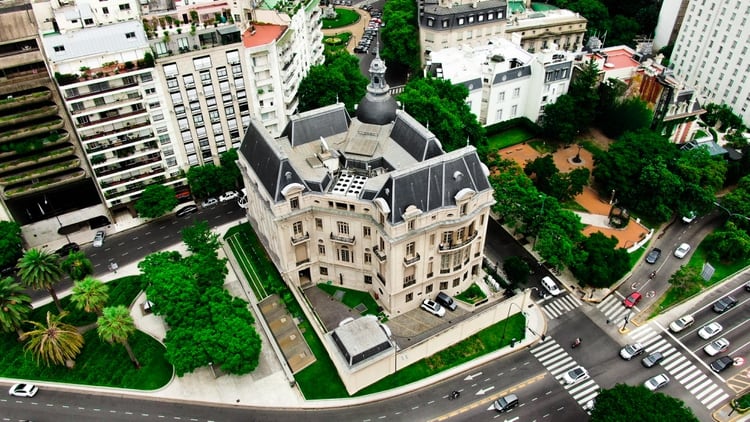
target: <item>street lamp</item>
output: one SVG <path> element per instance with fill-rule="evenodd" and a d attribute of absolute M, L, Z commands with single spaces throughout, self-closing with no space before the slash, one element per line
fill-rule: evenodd
<path fill-rule="evenodd" d="M 748 221 L 750 221 L 750 217 L 740 214 L 731 212 L 730 210 L 723 206 L 718 202 L 714 202 L 713 204 L 717 207 L 723 210 L 728 214 L 730 218 L 735 216 L 740 217 Z"/>
<path fill-rule="evenodd" d="M 510 312 L 512 308 L 512 305 L 515 305 L 523 315 L 523 310 L 519 305 L 514 302 L 510 302 L 507 315 L 506 316 L 505 322 L 501 339 L 500 343 L 501 345 L 504 341 L 507 329 L 508 320 L 510 316 Z"/>

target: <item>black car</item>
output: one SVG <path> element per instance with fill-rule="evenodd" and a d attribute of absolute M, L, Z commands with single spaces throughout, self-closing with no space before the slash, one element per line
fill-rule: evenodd
<path fill-rule="evenodd" d="M 644 358 L 642 360 L 642 365 L 647 368 L 651 368 L 664 359 L 664 356 L 659 352 L 657 351 L 650 354 Z"/>
<path fill-rule="evenodd" d="M 713 304 L 713 310 L 718 313 L 722 313 L 729 309 L 733 308 L 737 304 L 737 300 L 731 296 L 727 296 L 722 298 L 718 301 Z"/>
<path fill-rule="evenodd" d="M 646 262 L 650 264 L 655 264 L 656 262 L 659 258 L 661 254 L 661 249 L 657 248 L 653 248 L 649 253 L 646 258 Z"/>
<path fill-rule="evenodd" d="M 710 365 L 711 369 L 716 372 L 719 373 L 725 370 L 734 365 L 734 359 L 729 356 L 724 356 L 714 361 Z"/>
<path fill-rule="evenodd" d="M 78 244 L 73 242 L 63 245 L 61 248 L 57 249 L 55 253 L 61 257 L 66 257 L 72 252 L 76 252 L 80 250 L 80 248 Z"/>
<path fill-rule="evenodd" d="M 444 307 L 452 311 L 456 311 L 457 305 L 451 296 L 443 292 L 439 292 L 436 298 L 436 301 Z"/>
<path fill-rule="evenodd" d="M 189 205 L 179 209 L 176 213 L 176 217 L 181 217 L 189 215 L 198 211 L 198 210 L 197 206 L 193 205 Z"/>

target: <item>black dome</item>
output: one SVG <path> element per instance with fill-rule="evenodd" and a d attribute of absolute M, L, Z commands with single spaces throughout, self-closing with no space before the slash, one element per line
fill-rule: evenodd
<path fill-rule="evenodd" d="M 364 123 L 383 125 L 388 124 L 394 121 L 396 116 L 397 104 L 395 99 L 390 95 L 383 95 L 377 96 L 368 92 L 358 105 L 356 112 L 357 118 Z"/>

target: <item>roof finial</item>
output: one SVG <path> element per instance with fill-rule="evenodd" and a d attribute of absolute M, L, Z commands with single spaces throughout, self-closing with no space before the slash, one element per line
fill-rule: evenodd
<path fill-rule="evenodd" d="M 340 103 L 339 102 L 339 96 L 337 92 L 336 97 L 336 104 Z"/>
<path fill-rule="evenodd" d="M 470 140 L 468 135 L 467 134 L 466 146 L 469 146 L 470 144 Z"/>

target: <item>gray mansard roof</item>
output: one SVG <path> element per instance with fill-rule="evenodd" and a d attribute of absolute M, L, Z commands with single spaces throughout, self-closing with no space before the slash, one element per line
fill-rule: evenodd
<path fill-rule="evenodd" d="M 490 189 L 485 168 L 473 147 L 467 147 L 448 153 L 444 152 L 438 139 L 427 129 L 402 110 L 397 110 L 395 121 L 382 125 L 366 123 L 350 118 L 342 103 L 294 115 L 279 138 L 273 139 L 258 120 L 251 120 L 239 151 L 246 160 L 274 202 L 285 201 L 282 191 L 293 182 L 302 185 L 305 192 L 317 192 L 337 196 L 369 201 L 382 198 L 390 208 L 389 221 L 394 224 L 401 222 L 407 207 L 413 205 L 425 212 L 455 204 L 455 194 L 466 188 L 479 192 Z"/>

